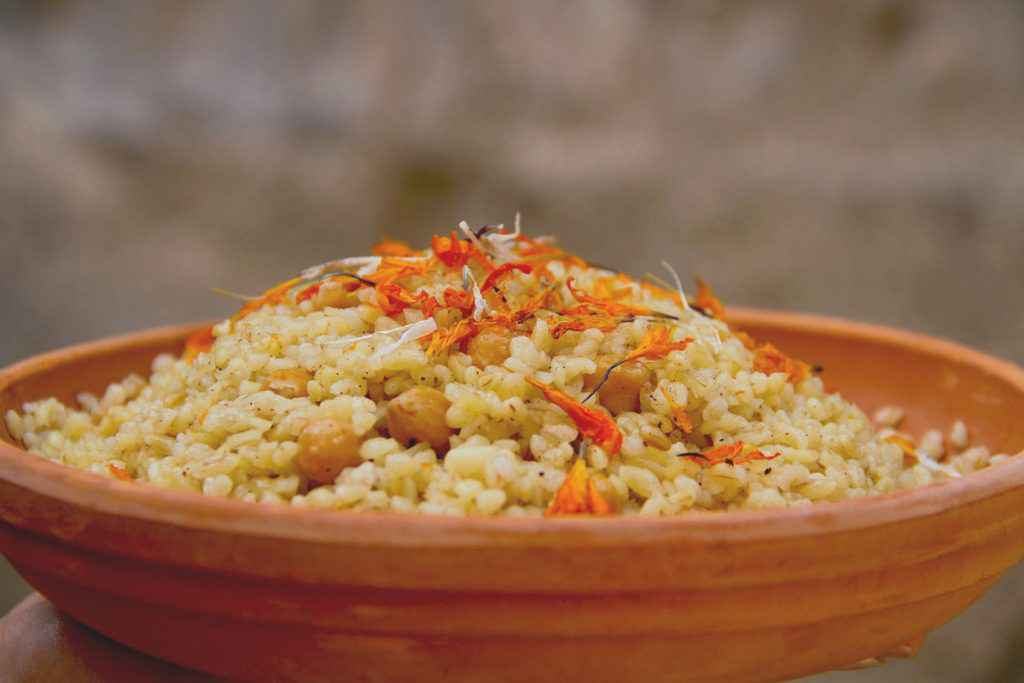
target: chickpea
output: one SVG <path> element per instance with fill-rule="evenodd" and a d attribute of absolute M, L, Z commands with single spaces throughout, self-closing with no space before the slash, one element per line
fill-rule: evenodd
<path fill-rule="evenodd" d="M 298 439 L 299 451 L 295 459 L 296 466 L 302 474 L 315 483 L 322 484 L 333 482 L 344 469 L 361 464 L 362 460 L 359 454 L 361 441 L 350 425 L 331 418 L 312 420 L 304 427 Z"/>
<path fill-rule="evenodd" d="M 320 288 L 314 298 L 314 305 L 318 310 L 326 307 L 337 308 L 347 308 L 357 306 L 360 302 L 354 290 L 350 292 L 348 283 L 340 282 L 326 282 Z"/>
<path fill-rule="evenodd" d="M 444 329 L 448 328 L 456 324 L 463 318 L 462 314 L 459 310 L 454 308 L 444 307 L 437 310 L 433 316 L 439 328 Z"/>
<path fill-rule="evenodd" d="M 367 397 L 376 402 L 382 401 L 386 399 L 384 382 L 378 381 L 369 381 L 367 384 Z"/>
<path fill-rule="evenodd" d="M 640 394 L 644 386 L 651 379 L 651 371 L 639 362 L 631 362 L 619 367 L 612 372 L 608 380 L 601 388 L 598 393 L 599 402 L 614 415 L 629 411 L 640 412 Z"/>
<path fill-rule="evenodd" d="M 468 352 L 477 366 L 482 367 L 493 365 L 500 365 L 511 355 L 509 350 L 511 335 L 508 331 L 500 328 L 491 328 L 484 330 L 472 338 L 468 344 Z"/>
<path fill-rule="evenodd" d="M 418 442 L 428 443 L 438 454 L 447 451 L 450 437 L 453 431 L 446 423 L 446 412 L 451 405 L 442 392 L 428 387 L 418 386 L 407 390 L 392 400 L 388 406 L 388 430 L 391 437 L 403 444 Z"/>
<path fill-rule="evenodd" d="M 266 386 L 269 390 L 287 398 L 295 398 L 307 396 L 307 384 L 312 378 L 309 372 L 300 368 L 290 368 L 276 371 L 271 374 Z"/>
<path fill-rule="evenodd" d="M 583 376 L 583 382 L 582 389 L 586 392 L 590 392 L 596 388 L 610 365 L 608 362 L 603 362 L 599 360 L 595 372 Z"/>

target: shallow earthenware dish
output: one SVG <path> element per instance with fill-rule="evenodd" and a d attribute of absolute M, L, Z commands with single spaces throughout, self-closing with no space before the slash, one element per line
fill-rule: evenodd
<path fill-rule="evenodd" d="M 770 512 L 698 513 L 667 519 L 467 519 L 310 511 L 225 501 L 102 478 L 25 454 L 0 430 L 0 549 L 35 588 L 76 619 L 135 649 L 196 669 L 243 680 L 478 681 L 775 681 L 853 664 L 914 642 L 976 601 L 1024 552 L 1024 457 L 943 485 L 849 502 Z M 749 311 L 733 312 L 731 322 L 797 356 L 825 366 L 825 383 L 870 410 L 891 402 L 906 407 L 911 432 L 966 420 L 975 442 L 1012 454 L 1024 449 L 1024 370 L 962 347 L 910 333 L 811 316 Z M 156 330 L 44 354 L 0 372 L 0 411 L 52 394 L 67 400 L 81 390 L 97 391 L 130 372 L 147 373 L 149 361 L 159 352 L 179 350 L 191 326 Z"/>

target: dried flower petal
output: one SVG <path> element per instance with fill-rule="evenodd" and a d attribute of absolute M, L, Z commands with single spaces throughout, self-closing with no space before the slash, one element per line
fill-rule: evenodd
<path fill-rule="evenodd" d="M 415 256 L 417 252 L 406 242 L 398 240 L 385 239 L 373 247 L 372 252 L 376 256 L 399 257 Z"/>
<path fill-rule="evenodd" d="M 520 262 L 509 262 L 499 266 L 489 273 L 481 287 L 481 291 L 488 291 L 497 284 L 499 280 L 512 272 L 517 270 L 525 274 L 529 274 L 533 271 L 533 267 L 528 264 Z"/>
<path fill-rule="evenodd" d="M 469 243 L 461 241 L 454 229 L 449 237 L 435 235 L 432 239 L 432 249 L 435 255 L 442 263 L 450 268 L 457 268 L 461 269 L 466 263 L 469 257 Z"/>
<path fill-rule="evenodd" d="M 442 295 L 446 307 L 458 309 L 463 315 L 468 316 L 472 313 L 475 303 L 472 293 L 464 290 L 459 290 L 452 288 L 447 288 Z"/>
<path fill-rule="evenodd" d="M 725 314 L 725 309 L 721 302 L 715 295 L 711 287 L 704 281 L 699 276 L 696 280 L 698 289 L 695 301 L 695 305 L 719 319 L 723 318 Z"/>
<path fill-rule="evenodd" d="M 183 357 L 185 361 L 190 363 L 201 353 L 209 351 L 214 342 L 213 327 L 209 326 L 196 331 L 189 335 L 185 343 L 185 349 Z"/>
<path fill-rule="evenodd" d="M 771 460 L 781 455 L 781 453 L 776 453 L 772 455 L 768 455 L 758 449 L 751 449 L 747 450 L 747 446 L 741 440 L 731 444 L 725 444 L 709 448 L 699 453 L 684 453 L 681 457 L 691 457 L 699 459 L 702 465 L 710 466 L 724 462 L 733 465 L 743 464 L 758 460 Z"/>
<path fill-rule="evenodd" d="M 437 259 L 450 268 L 461 269 L 467 264 L 471 257 L 489 272 L 494 270 L 495 266 L 486 255 L 469 242 L 460 239 L 457 232 L 453 230 L 448 237 L 435 235 L 432 239 L 432 249 Z"/>
<path fill-rule="evenodd" d="M 385 283 L 378 285 L 376 289 L 377 297 L 377 302 L 385 314 L 390 315 L 396 314 L 417 303 L 417 297 L 406 289 L 394 283 Z"/>
<path fill-rule="evenodd" d="M 788 357 L 773 345 L 769 343 L 764 343 L 755 349 L 754 369 L 765 374 L 782 373 L 787 374 L 789 382 L 796 384 L 808 377 L 811 368 L 805 363 Z"/>
<path fill-rule="evenodd" d="M 595 279 L 595 291 L 598 297 L 607 300 L 616 300 L 627 297 L 633 293 L 633 289 L 629 286 L 632 281 L 629 277 L 621 273 L 614 275 Z M 616 283 L 623 286 L 615 288 Z"/>
<path fill-rule="evenodd" d="M 685 409 L 676 402 L 664 386 L 659 389 L 661 393 L 668 403 L 672 416 L 673 421 L 678 428 L 686 435 L 692 434 L 694 427 L 692 421 Z"/>
<path fill-rule="evenodd" d="M 527 377 L 526 381 L 541 391 L 547 399 L 565 411 L 576 424 L 581 435 L 593 441 L 611 455 L 617 454 L 621 448 L 623 437 L 614 420 L 606 413 L 599 409 L 588 407 L 564 393 L 532 378 Z"/>
<path fill-rule="evenodd" d="M 546 516 L 589 514 L 599 515 L 610 514 L 612 510 L 611 506 L 599 493 L 590 477 L 589 472 L 584 461 L 581 457 L 573 464 L 545 512 Z"/>
<path fill-rule="evenodd" d="M 684 350 L 694 341 L 691 336 L 677 342 L 671 342 L 668 328 L 658 327 L 647 332 L 640 345 L 632 352 L 623 359 L 610 365 L 599 382 L 583 400 L 584 403 L 597 394 L 609 379 L 613 371 L 629 362 L 643 358 L 654 360 L 661 358 L 675 350 Z"/>
<path fill-rule="evenodd" d="M 575 298 L 583 305 L 603 311 L 609 315 L 652 315 L 652 310 L 646 307 L 623 304 L 589 295 L 581 291 L 576 288 L 574 278 L 571 277 L 566 280 L 566 285 Z"/>
<path fill-rule="evenodd" d="M 250 314 L 266 305 L 274 305 L 283 302 L 285 297 L 290 290 L 297 285 L 304 281 L 302 277 L 296 277 L 278 284 L 265 292 L 261 296 L 246 303 L 242 307 L 231 319 L 234 323 L 246 317 Z"/>
<path fill-rule="evenodd" d="M 115 478 L 119 480 L 128 482 L 132 481 L 132 477 L 128 471 L 117 465 L 112 463 L 108 463 L 108 472 Z"/>
<path fill-rule="evenodd" d="M 465 341 L 478 332 L 478 327 L 475 321 L 471 319 L 463 319 L 451 327 L 444 330 L 439 330 L 432 335 L 431 340 L 427 348 L 427 353 L 433 355 L 438 354 L 457 344 L 460 344 Z"/>
<path fill-rule="evenodd" d="M 606 332 L 612 330 L 620 324 L 632 319 L 628 318 L 623 319 L 601 314 L 602 315 L 588 315 L 564 319 L 554 325 L 551 330 L 551 334 L 553 338 L 558 339 L 567 332 L 572 331 L 583 331 L 587 329 L 597 329 Z"/>
<path fill-rule="evenodd" d="M 672 351 L 685 350 L 694 340 L 691 336 L 675 342 L 670 341 L 670 332 L 668 328 L 663 326 L 656 326 L 647 331 L 639 346 L 624 358 L 624 363 L 642 358 L 653 360 L 662 358 Z"/>

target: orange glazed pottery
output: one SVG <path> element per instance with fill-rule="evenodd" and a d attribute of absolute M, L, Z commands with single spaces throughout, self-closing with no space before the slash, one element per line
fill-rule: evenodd
<path fill-rule="evenodd" d="M 0 430 L 0 549 L 33 586 L 71 616 L 132 648 L 199 670 L 242 680 L 311 681 L 776 681 L 849 665 L 899 650 L 963 611 L 1024 555 L 1024 456 L 945 484 L 853 501 L 774 511 L 719 513 L 697 512 L 673 518 L 481 519 L 313 511 L 217 499 L 103 478 L 26 454 Z M 888 403 L 907 408 L 909 431 L 947 427 L 958 417 L 969 425 L 974 441 L 1011 454 L 1024 449 L 1024 370 L 959 346 L 905 332 L 802 315 L 736 310 L 730 322 L 810 362 L 825 365 L 825 382 L 869 411 Z M 0 412 L 52 394 L 66 401 L 81 390 L 97 391 L 130 372 L 148 373 L 148 363 L 158 352 L 179 350 L 190 328 L 180 326 L 89 344 L 30 359 L 0 373 Z"/>

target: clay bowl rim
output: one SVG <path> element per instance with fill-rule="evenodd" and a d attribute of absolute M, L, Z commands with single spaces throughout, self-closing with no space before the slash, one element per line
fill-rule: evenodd
<path fill-rule="evenodd" d="M 199 530 L 255 537 L 334 544 L 401 547 L 536 546 L 563 548 L 576 545 L 641 545 L 660 540 L 711 541 L 721 544 L 813 536 L 899 523 L 909 519 L 940 514 L 1024 485 L 1024 456 L 949 482 L 853 500 L 777 510 L 720 512 L 696 511 L 673 517 L 545 518 L 483 518 L 387 513 L 332 511 L 255 504 L 164 489 L 150 485 L 113 480 L 34 456 L 5 440 L 0 440 L 0 478 L 44 497 L 60 500 L 87 510 Z M 955 363 L 974 367 L 1003 380 L 1024 395 L 1024 368 L 952 342 L 909 331 L 812 314 L 732 308 L 728 316 L 731 323 L 864 340 L 949 359 Z M 0 391 L 32 374 L 85 357 L 115 353 L 134 347 L 182 338 L 202 324 L 187 324 L 146 330 L 67 347 L 26 359 L 0 370 Z"/>

